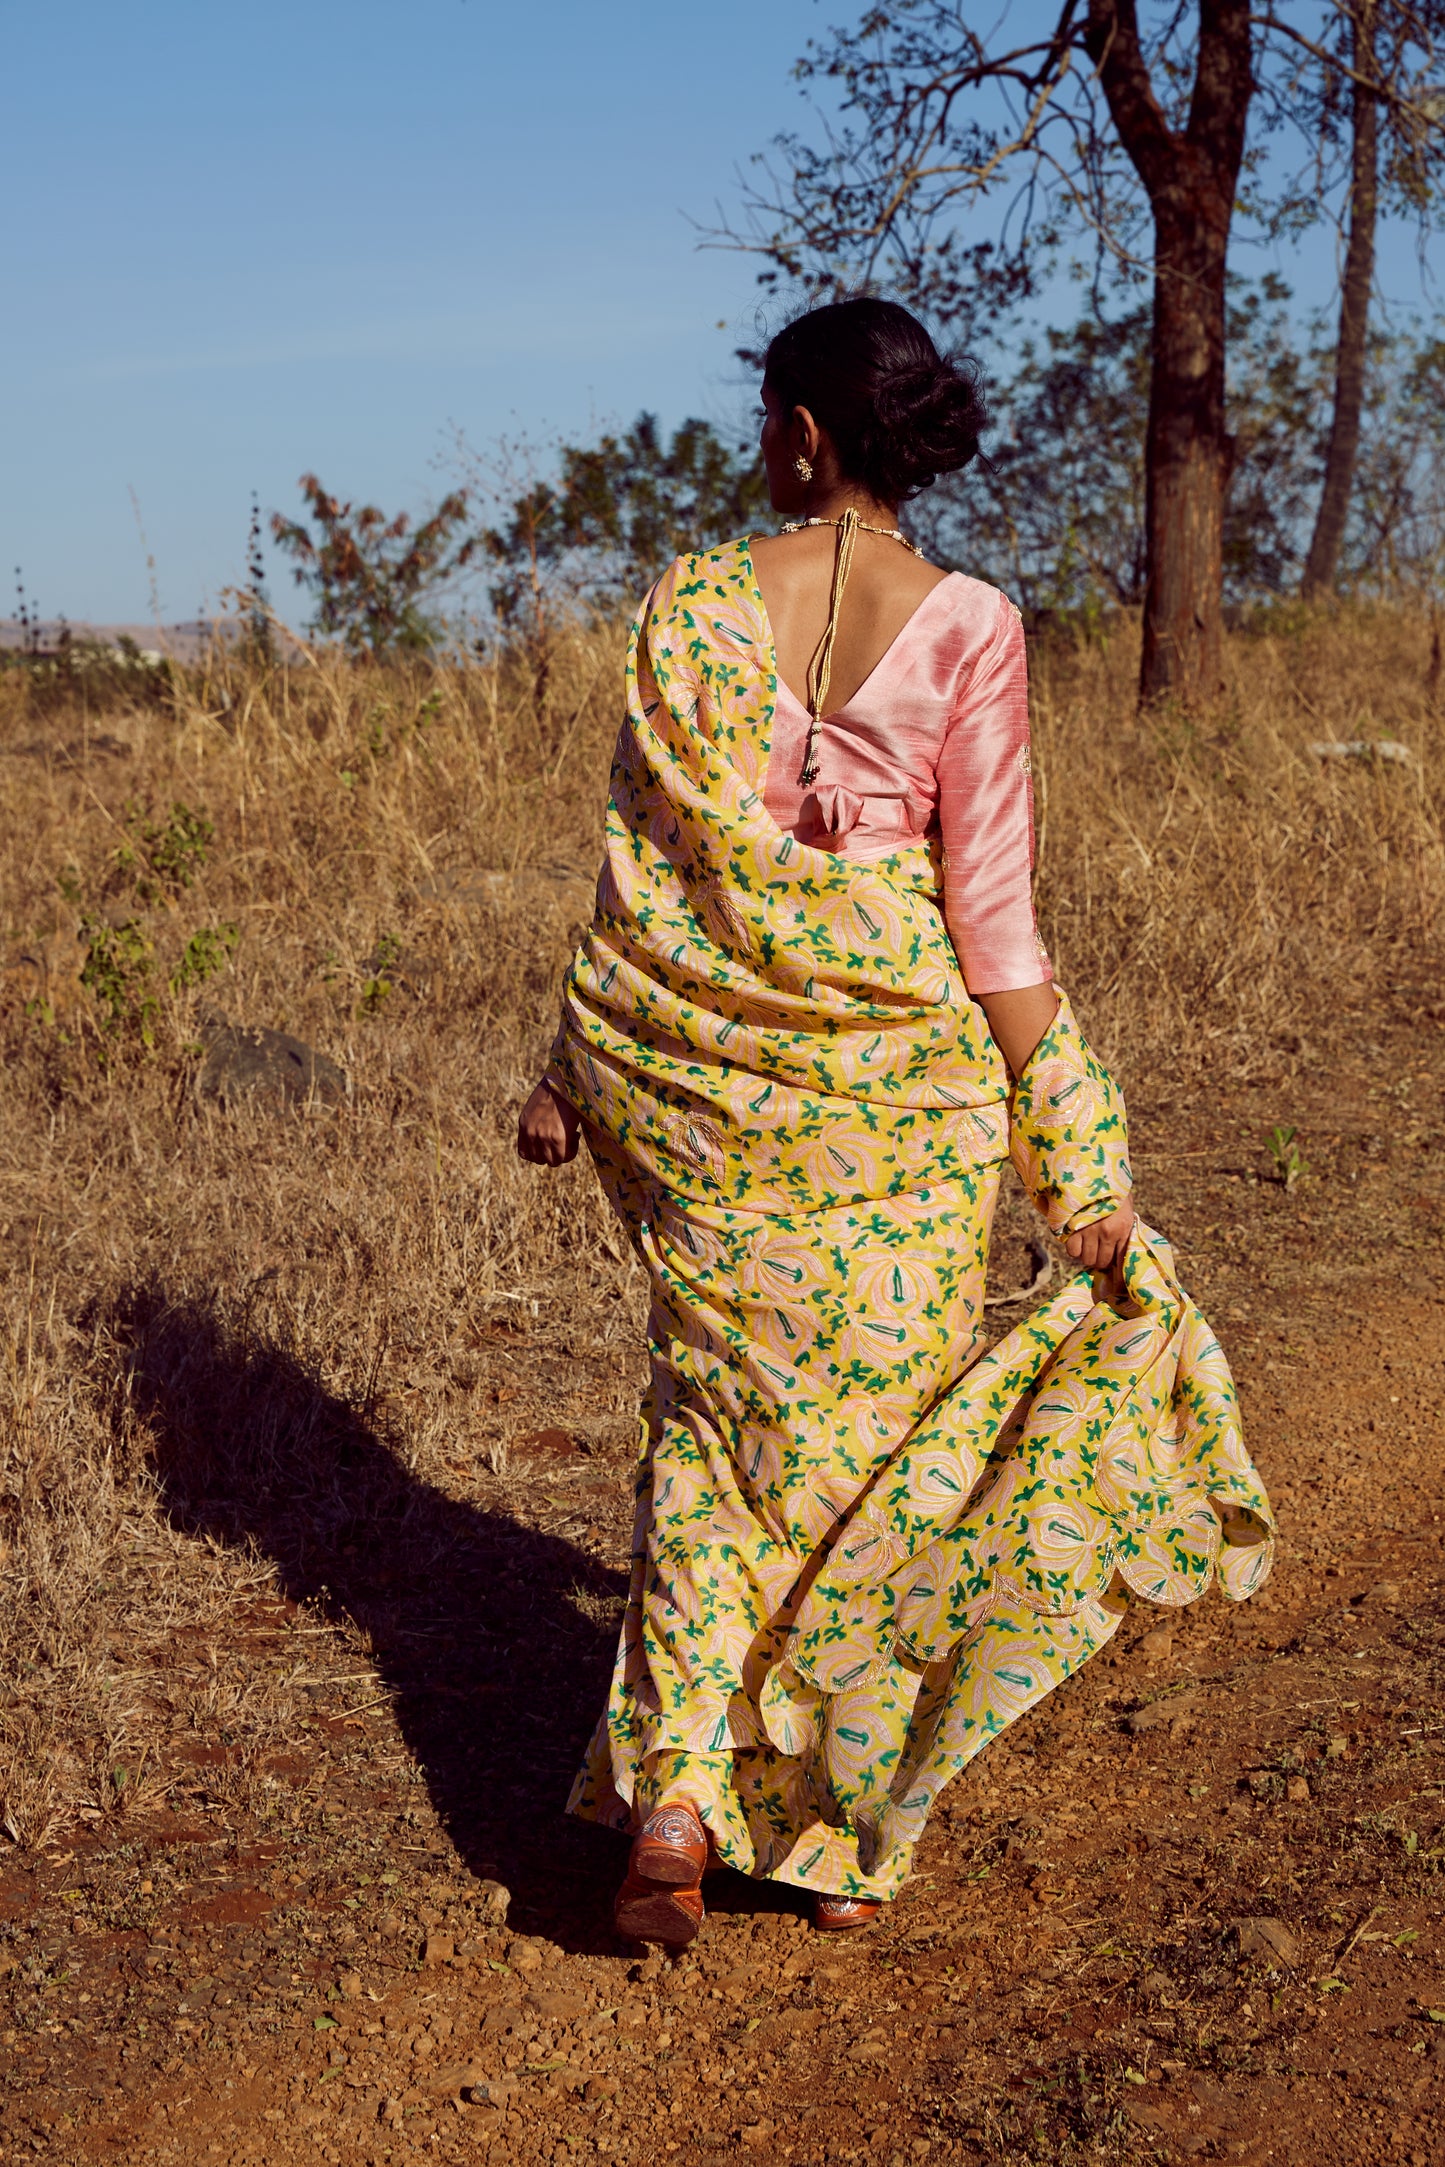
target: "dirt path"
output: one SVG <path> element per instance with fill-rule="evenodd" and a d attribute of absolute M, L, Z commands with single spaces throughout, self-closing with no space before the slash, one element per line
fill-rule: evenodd
<path fill-rule="evenodd" d="M 345 1535 L 274 1592 L 236 1590 L 226 1632 L 159 1637 L 151 1658 L 158 1723 L 168 1706 L 166 1805 L 118 1812 L 41 1856 L 0 1858 L 0 2160 L 210 2162 L 653 2161 L 926 2162 L 1445 2162 L 1445 1975 L 1441 1404 L 1445 1370 L 1439 1038 L 1401 995 L 1393 1019 L 1367 1021 L 1327 1075 L 1303 1073 L 1189 1108 L 1182 1135 L 1163 1104 L 1134 1110 L 1144 1198 L 1236 1361 L 1251 1441 L 1282 1512 L 1283 1554 L 1264 1596 L 1240 1611 L 1215 1598 L 1174 1619 L 1138 1609 L 1112 1652 L 1060 1691 L 956 1785 L 885 1928 L 844 1946 L 809 1932 L 783 1892 L 720 1879 L 704 1938 L 675 1966 L 620 1953 L 606 1927 L 617 1842 L 560 1821 L 557 1809 L 613 1636 L 625 1517 L 623 1429 L 581 1458 L 568 1442 L 578 1409 L 618 1386 L 616 1352 L 546 1349 L 524 1329 L 479 1350 L 499 1411 L 514 1403 L 554 1429 L 509 1484 L 469 1475 L 466 1497 L 403 1501 L 427 1523 L 436 1571 L 408 1582 Z M 312 1711 L 284 1752 L 248 1753 L 243 1723 L 203 1722 L 204 1681 L 265 1674 L 308 1692 Z M 1312 1177 L 1291 1195 L 1253 1179 L 1265 1130 L 1280 1118 L 1298 1121 Z M 191 1501 L 197 1534 L 236 1539 L 235 1511 Z M 364 1614 L 377 1669 L 361 1668 L 341 1620 Z M 1000 1268 L 1015 1278 L 1022 1207 L 1000 1229 Z"/>

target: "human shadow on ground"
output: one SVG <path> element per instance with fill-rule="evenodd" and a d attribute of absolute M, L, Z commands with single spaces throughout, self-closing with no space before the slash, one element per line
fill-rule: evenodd
<path fill-rule="evenodd" d="M 562 1810 L 572 1777 L 605 1695 L 625 1580 L 572 1545 L 497 1512 L 447 1496 L 408 1469 L 376 1412 L 336 1397 L 293 1353 L 212 1304 L 151 1284 L 131 1289 L 110 1313 L 132 1406 L 150 1434 L 162 1505 L 172 1526 L 274 1559 L 284 1595 L 365 1628 L 404 1739 L 424 1774 L 438 1817 L 468 1868 L 501 1879 L 513 1893 L 512 1923 L 580 1948 L 611 1946 L 606 1902 L 624 1859 L 617 1836 L 566 1819 Z"/>

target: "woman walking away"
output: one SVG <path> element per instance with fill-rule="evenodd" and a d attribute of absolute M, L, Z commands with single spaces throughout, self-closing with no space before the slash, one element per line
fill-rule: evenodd
<path fill-rule="evenodd" d="M 587 1146 L 653 1282 L 631 1589 L 611 1690 L 569 1807 L 634 1836 L 615 1919 L 625 1936 L 681 1946 L 699 1930 L 704 1867 L 715 1861 L 811 1892 L 818 1927 L 865 1925 L 900 1888 L 933 1801 L 952 1775 L 1111 1638 L 1129 1593 L 1169 1606 L 1195 1599 L 1215 1576 L 1236 1600 L 1261 1584 L 1272 1557 L 1270 1505 L 1244 1452 L 1226 1360 L 1179 1284 L 1167 1244 L 1133 1217 L 1123 1101 L 1053 982 L 1031 906 L 1032 814 L 1023 629 L 999 591 L 924 562 L 897 528 L 898 505 L 976 454 L 982 415 L 975 384 L 900 306 L 860 298 L 801 315 L 768 348 L 761 447 L 782 532 L 680 557 L 649 594 L 632 637 L 595 918 L 569 972 L 552 1062 L 520 1116 L 521 1156 L 553 1167 Z M 1078 1269 L 1027 1323 L 982 1354 L 986 1249 L 1002 1168 L 1009 1157 Z"/>

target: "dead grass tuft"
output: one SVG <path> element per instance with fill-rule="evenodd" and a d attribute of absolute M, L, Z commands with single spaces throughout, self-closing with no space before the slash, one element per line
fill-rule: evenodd
<path fill-rule="evenodd" d="M 1224 1062 L 1238 1075 L 1260 1074 L 1323 1040 L 1332 1010 L 1356 1008 L 1384 975 L 1413 972 L 1438 941 L 1445 884 L 1439 785 L 1442 719 L 1427 693 L 1428 627 L 1394 612 L 1289 609 L 1229 647 L 1229 692 L 1207 717 L 1167 711 L 1140 720 L 1126 701 L 1133 642 L 1045 654 L 1035 674 L 1034 726 L 1039 828 L 1039 912 L 1056 968 L 1126 1077 L 1173 1071 L 1185 1077 Z M 1406 765 L 1317 759 L 1309 745 L 1332 740 L 1403 740 L 1416 756 Z"/>

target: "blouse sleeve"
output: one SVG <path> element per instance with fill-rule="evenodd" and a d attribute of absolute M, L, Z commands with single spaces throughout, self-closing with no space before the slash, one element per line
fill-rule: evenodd
<path fill-rule="evenodd" d="M 1000 593 L 996 630 L 969 678 L 947 728 L 937 767 L 939 819 L 945 855 L 945 917 L 971 996 L 1018 989 L 1051 981 L 1051 964 L 1038 935 L 1032 900 L 1033 816 L 1025 645 L 1021 618 L 1011 602 Z"/>

